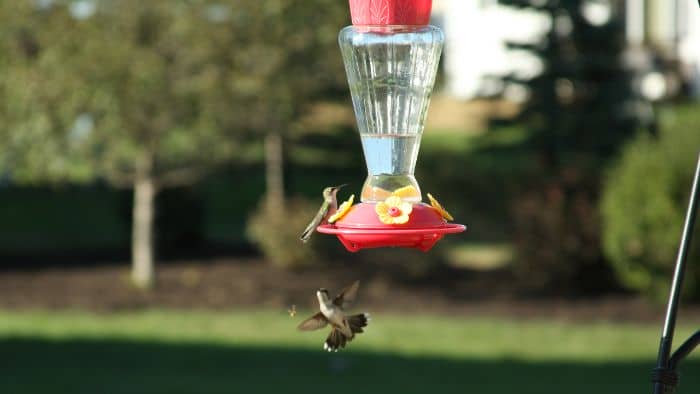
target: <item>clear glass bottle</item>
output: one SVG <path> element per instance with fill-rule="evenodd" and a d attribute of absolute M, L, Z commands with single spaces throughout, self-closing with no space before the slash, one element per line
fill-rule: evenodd
<path fill-rule="evenodd" d="M 427 25 L 382 25 L 354 26 L 345 27 L 339 34 L 339 39 L 368 171 L 368 177 L 362 189 L 361 198 L 363 202 L 383 201 L 393 192 L 400 190 L 399 195 L 409 202 L 420 202 L 422 198 L 419 186 L 414 176 L 414 171 L 427 112 L 445 37 L 439 28 Z"/>

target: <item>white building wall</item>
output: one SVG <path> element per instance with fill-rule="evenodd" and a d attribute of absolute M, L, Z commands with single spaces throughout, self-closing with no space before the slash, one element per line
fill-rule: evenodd
<path fill-rule="evenodd" d="M 433 14 L 438 18 L 445 32 L 446 40 L 444 52 L 445 88 L 447 94 L 463 99 L 469 99 L 503 92 L 508 97 L 508 89 L 499 82 L 499 78 L 511 73 L 524 78 L 535 76 L 541 71 L 542 65 L 538 58 L 526 53 L 507 49 L 507 42 L 536 43 L 553 23 L 546 15 L 533 11 L 520 10 L 500 5 L 497 0 L 434 0 Z M 700 96 L 700 9 L 697 0 L 625 0 L 626 34 L 629 45 L 638 48 L 651 44 L 657 45 L 679 58 L 687 69 L 687 77 L 693 81 L 696 95 Z M 557 29 L 561 27 L 557 20 Z"/>
<path fill-rule="evenodd" d="M 542 65 L 539 59 L 527 53 L 509 50 L 506 46 L 507 42 L 535 43 L 548 29 L 551 23 L 547 17 L 537 12 L 523 11 L 499 5 L 497 0 L 436 0 L 435 13 L 442 22 L 446 37 L 444 56 L 444 64 L 446 75 L 446 90 L 448 94 L 464 99 L 499 93 L 504 89 L 498 78 L 512 73 L 522 77 L 531 77 L 541 72 Z"/>
<path fill-rule="evenodd" d="M 681 25 L 682 29 L 680 32 L 678 54 L 683 64 L 685 65 L 693 86 L 695 97 L 700 96 L 700 9 L 697 0 L 676 0 L 684 3 L 678 8 L 679 18 L 686 18 Z"/>
<path fill-rule="evenodd" d="M 635 47 L 643 45 L 645 38 L 645 0 L 626 0 L 625 4 L 625 8 L 626 22 L 625 20 L 627 42 Z"/>
<path fill-rule="evenodd" d="M 677 2 L 686 0 L 649 0 L 647 5 L 649 16 L 647 19 L 649 34 L 652 43 L 665 47 L 672 47 L 675 39 L 677 25 L 676 20 L 676 12 Z"/>

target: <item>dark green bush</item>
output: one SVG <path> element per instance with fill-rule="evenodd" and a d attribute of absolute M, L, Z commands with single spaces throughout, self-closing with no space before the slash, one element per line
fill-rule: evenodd
<path fill-rule="evenodd" d="M 519 193 L 512 204 L 514 239 L 517 254 L 512 269 L 516 281 L 515 285 L 523 290 L 545 294 L 576 295 L 597 293 L 608 290 L 614 285 L 613 276 L 604 260 L 600 244 L 600 219 L 598 213 L 598 181 L 595 173 L 588 173 L 581 169 L 570 167 L 548 178 L 531 182 L 528 189 Z"/>
<path fill-rule="evenodd" d="M 303 199 L 289 199 L 281 209 L 270 209 L 265 198 L 262 198 L 259 206 L 249 219 L 247 226 L 247 236 L 260 250 L 265 257 L 273 264 L 280 267 L 290 269 L 311 265 L 317 261 L 318 256 L 313 248 L 303 243 L 299 238 L 302 231 L 319 208 Z"/>
<path fill-rule="evenodd" d="M 296 269 L 326 262 L 337 258 L 344 250 L 335 237 L 316 233 L 308 243 L 303 243 L 300 239 L 300 235 L 321 206 L 321 199 L 317 202 L 313 202 L 300 198 L 288 199 L 282 208 L 271 210 L 263 197 L 258 207 L 249 218 L 246 230 L 248 239 L 257 246 L 268 261 L 274 265 L 287 269 Z"/>
<path fill-rule="evenodd" d="M 629 288 L 641 291 L 655 298 L 666 296 L 671 279 L 694 169 L 700 146 L 700 105 L 679 107 L 662 111 L 660 133 L 656 138 L 642 133 L 625 148 L 618 163 L 607 174 L 602 206 L 604 252 L 611 262 L 620 281 Z M 700 288 L 697 283 L 700 278 L 700 248 L 696 247 L 689 259 L 689 269 L 685 284 L 686 294 L 696 299 L 700 298 Z M 700 240 L 695 236 L 695 244 Z"/>

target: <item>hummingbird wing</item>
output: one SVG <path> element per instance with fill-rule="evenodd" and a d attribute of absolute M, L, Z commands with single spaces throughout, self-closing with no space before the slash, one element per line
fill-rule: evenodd
<path fill-rule="evenodd" d="M 344 289 L 341 293 L 334 298 L 333 303 L 342 309 L 346 309 L 355 301 L 359 287 L 360 282 L 357 280 L 349 286 Z"/>
<path fill-rule="evenodd" d="M 328 212 L 329 206 L 328 202 L 324 202 L 316 215 L 302 233 L 300 238 L 305 244 L 310 239 L 317 226 L 320 225 L 323 220 Z"/>
<path fill-rule="evenodd" d="M 312 331 L 320 329 L 324 327 L 328 324 L 328 321 L 322 313 L 318 311 L 318 313 L 312 316 L 299 324 L 298 330 L 303 331 Z"/>

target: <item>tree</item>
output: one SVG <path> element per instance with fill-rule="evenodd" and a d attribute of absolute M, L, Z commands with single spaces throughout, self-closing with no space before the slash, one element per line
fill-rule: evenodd
<path fill-rule="evenodd" d="M 250 79 L 245 72 L 254 66 L 255 59 L 243 57 L 234 48 L 252 38 L 252 33 L 229 22 L 233 8 L 221 8 L 218 3 L 202 1 L 92 1 L 93 7 L 74 8 L 52 3 L 2 2 L 0 18 L 10 21 L 1 28 L 13 40 L 5 43 L 10 54 L 3 57 L 10 71 L 3 86 L 7 98 L 4 109 L 9 121 L 2 131 L 10 154 L 5 156 L 6 170 L 19 180 L 57 179 L 84 180 L 103 178 L 114 186 L 133 188 L 134 199 L 132 225 L 132 280 L 138 287 L 150 287 L 154 280 L 154 242 L 153 238 L 155 197 L 164 188 L 193 184 L 213 168 L 235 156 L 238 136 L 250 124 L 251 107 L 240 93 Z"/>
<path fill-rule="evenodd" d="M 255 117 L 251 128 L 263 136 L 265 149 L 266 197 L 248 221 L 247 232 L 250 238 L 272 263 L 287 269 L 312 263 L 316 254 L 312 249 L 301 245 L 299 235 L 318 208 L 317 202 L 309 203 L 300 199 L 285 199 L 284 170 L 284 147 L 289 140 L 305 132 L 296 125 L 301 118 L 316 102 L 348 97 L 346 80 L 337 40 L 339 30 L 350 22 L 347 3 L 330 0 L 268 0 L 262 5 L 256 2 L 244 2 L 237 7 L 238 12 L 245 13 L 248 28 L 256 39 L 246 48 L 248 56 L 257 60 L 255 69 L 250 70 L 249 77 L 258 83 L 261 89 L 247 91 L 245 97 L 254 107 L 254 113 L 264 113 L 265 117 Z M 270 229 L 275 229 L 274 234 L 270 234 Z"/>
<path fill-rule="evenodd" d="M 525 87 L 530 94 L 519 119 L 528 123 L 532 134 L 534 146 L 538 149 L 550 170 L 555 170 L 562 165 L 562 155 L 595 155 L 606 158 L 617 152 L 621 145 L 635 134 L 642 124 L 644 116 L 638 108 L 648 108 L 634 88 L 632 71 L 626 66 L 623 55 L 626 47 L 624 32 L 624 20 L 618 12 L 614 1 L 566 0 L 498 0 L 504 5 L 540 13 L 550 21 L 550 28 L 538 43 L 508 43 L 510 50 L 526 52 L 540 59 L 543 65 L 542 73 L 528 80 L 509 75 L 504 82 Z"/>
<path fill-rule="evenodd" d="M 538 43 L 508 43 L 511 49 L 528 53 L 539 59 L 543 66 L 540 74 L 528 80 L 509 75 L 503 82 L 524 88 L 529 94 L 518 120 L 527 125 L 531 137 L 528 142 L 535 152 L 540 166 L 541 178 L 527 181 L 514 203 L 516 241 L 519 257 L 516 267 L 522 280 L 537 288 L 555 288 L 560 292 L 599 291 L 610 286 L 610 273 L 601 250 L 600 223 L 597 209 L 602 171 L 624 142 L 645 126 L 646 119 L 640 108 L 649 108 L 635 91 L 631 71 L 626 66 L 623 55 L 625 48 L 624 21 L 617 12 L 615 1 L 563 0 L 499 0 L 501 4 L 538 13 L 550 21 L 549 29 Z"/>
<path fill-rule="evenodd" d="M 253 104 L 255 113 L 262 113 L 266 115 L 253 118 L 251 128 L 264 135 L 267 197 L 267 209 L 274 211 L 284 206 L 284 140 L 292 132 L 294 124 L 314 102 L 327 99 L 346 87 L 345 76 L 337 42 L 338 32 L 349 20 L 347 4 L 333 0 L 268 0 L 262 5 L 258 2 L 251 1 L 236 5 L 236 11 L 246 16 L 244 28 L 251 33 L 255 40 L 247 44 L 245 55 L 250 57 L 256 66 L 249 70 L 248 77 L 255 81 L 263 89 L 254 89 L 244 93 L 244 99 Z"/>

